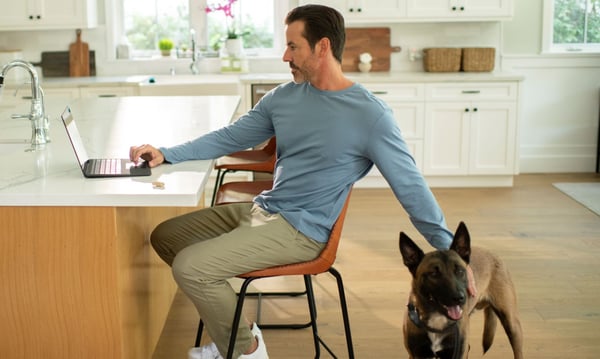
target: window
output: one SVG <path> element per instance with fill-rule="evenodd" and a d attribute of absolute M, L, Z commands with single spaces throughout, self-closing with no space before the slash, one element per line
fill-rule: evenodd
<path fill-rule="evenodd" d="M 191 57 L 192 28 L 195 33 L 195 39 L 200 50 L 214 53 L 221 47 L 228 34 L 228 29 L 234 29 L 236 34 L 242 36 L 247 55 L 279 55 L 283 48 L 283 20 L 288 8 L 288 1 L 274 0 L 107 0 L 107 25 L 112 32 L 113 48 L 126 39 L 130 44 L 133 58 L 159 57 L 158 41 L 167 38 L 173 41 L 176 57 Z M 232 17 L 226 16 L 223 10 L 214 10 L 222 6 L 231 6 Z M 207 7 L 213 11 L 206 11 Z"/>
<path fill-rule="evenodd" d="M 543 52 L 557 53 L 558 52 L 600 52 L 600 0 L 544 0 L 544 20 L 543 43 Z"/>

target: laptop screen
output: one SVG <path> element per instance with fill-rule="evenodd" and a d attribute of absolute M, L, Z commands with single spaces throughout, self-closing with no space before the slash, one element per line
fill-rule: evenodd
<path fill-rule="evenodd" d="M 67 132 L 70 141 L 78 161 L 82 169 L 83 169 L 85 163 L 88 159 L 88 156 L 82 142 L 80 134 L 76 126 L 71 110 L 69 106 L 67 106 L 61 116 L 63 122 Z"/>

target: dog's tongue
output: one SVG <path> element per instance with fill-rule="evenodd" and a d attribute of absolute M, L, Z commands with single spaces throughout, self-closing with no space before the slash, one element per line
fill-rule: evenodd
<path fill-rule="evenodd" d="M 449 317 L 454 320 L 460 320 L 463 312 L 461 307 L 457 305 L 455 306 L 445 307 L 447 308 L 447 312 Z"/>

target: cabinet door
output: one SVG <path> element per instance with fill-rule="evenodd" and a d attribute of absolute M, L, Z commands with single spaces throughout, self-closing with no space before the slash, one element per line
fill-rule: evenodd
<path fill-rule="evenodd" d="M 455 21 L 459 21 L 472 20 L 470 21 L 509 19 L 512 15 L 512 0 L 408 0 L 406 13 L 409 18 L 420 18 L 424 20 L 429 20 L 439 18 Z"/>
<path fill-rule="evenodd" d="M 512 16 L 512 0 L 457 0 L 457 6 L 461 9 L 461 16 L 473 18 L 502 17 L 508 17 Z"/>
<path fill-rule="evenodd" d="M 474 103 L 470 109 L 471 116 L 470 125 L 470 140 L 471 145 L 469 163 L 469 174 L 515 174 L 516 130 L 516 105 L 513 103 L 500 103 L 488 102 L 486 103 Z"/>
<path fill-rule="evenodd" d="M 385 20 L 398 21 L 406 15 L 405 6 L 405 0 L 380 0 L 376 1 L 358 0 L 354 0 L 350 6 L 349 11 L 353 12 L 355 16 L 353 17 L 357 22 L 360 21 Z"/>
<path fill-rule="evenodd" d="M 78 99 L 80 97 L 79 88 L 75 87 L 65 87 L 63 88 L 48 88 L 44 89 L 44 98 L 46 103 L 53 102 L 64 102 L 67 104 L 74 100 Z"/>
<path fill-rule="evenodd" d="M 401 17 L 405 16 L 405 0 L 381 0 L 375 1 L 369 0 L 300 0 L 299 5 L 312 4 L 319 4 L 329 6 L 334 8 L 340 12 L 348 23 L 354 23 L 369 22 L 375 20 L 388 20 L 394 22 L 402 21 Z"/>
<path fill-rule="evenodd" d="M 34 0 L 16 1 L 0 0 L 0 7 L 2 10 L 0 13 L 0 30 L 25 30 L 86 28 L 95 27 L 97 24 L 96 0 Z"/>
<path fill-rule="evenodd" d="M 406 11 L 408 17 L 429 18 L 446 17 L 455 15 L 450 11 L 450 0 L 407 0 Z"/>
<path fill-rule="evenodd" d="M 0 29 L 5 28 L 10 28 L 16 25 L 20 25 L 27 22 L 28 18 L 29 10 L 28 1 L 18 1 L 0 0 L 0 8 L 2 9 L 0 12 Z"/>
<path fill-rule="evenodd" d="M 423 156 L 422 149 L 424 126 L 424 84 L 366 84 L 365 86 L 374 94 L 386 102 L 392 110 L 396 121 L 408 146 L 411 153 L 415 159 L 418 167 L 422 170 L 422 160 Z"/>
<path fill-rule="evenodd" d="M 469 159 L 469 147 L 470 137 L 469 125 L 470 113 L 468 112 L 469 104 L 448 102 L 450 103 L 435 103 L 427 104 L 425 110 L 425 125 L 423 171 L 425 175 L 464 175 L 468 173 Z"/>

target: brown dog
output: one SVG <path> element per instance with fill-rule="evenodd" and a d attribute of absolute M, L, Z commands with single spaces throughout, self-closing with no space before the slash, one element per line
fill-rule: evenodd
<path fill-rule="evenodd" d="M 461 222 L 455 234 L 450 250 L 430 252 L 426 254 L 404 233 L 400 233 L 400 250 L 405 264 L 413 276 L 412 291 L 404 321 L 404 343 L 411 359 L 424 358 L 457 359 L 467 358 L 469 349 L 468 340 L 469 316 L 477 309 L 484 309 L 483 349 L 484 353 L 492 346 L 498 317 L 511 343 L 515 359 L 522 359 L 522 331 L 518 315 L 516 293 L 507 268 L 496 255 L 480 248 L 471 248 L 469 234 L 465 224 Z M 476 299 L 467 294 L 467 265 L 471 266 L 478 291 Z"/>

